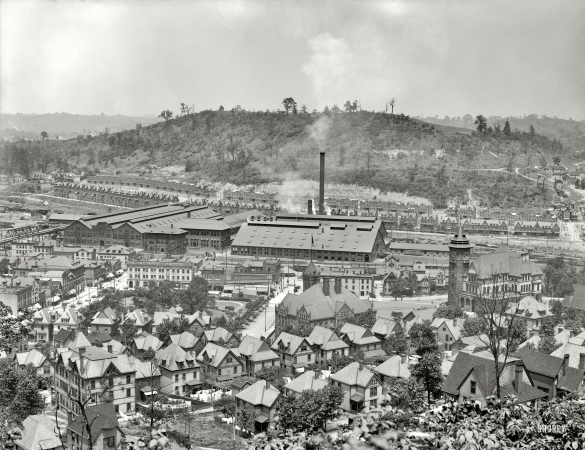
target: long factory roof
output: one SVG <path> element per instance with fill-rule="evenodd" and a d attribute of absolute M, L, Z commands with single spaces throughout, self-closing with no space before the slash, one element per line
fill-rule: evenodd
<path fill-rule="evenodd" d="M 274 221 L 249 221 L 242 225 L 232 244 L 235 247 L 285 248 L 307 250 L 316 250 L 367 253 L 372 251 L 381 226 L 381 221 L 373 220 L 366 223 L 355 222 L 323 223 L 319 220 L 313 221 L 302 221 L 280 220 Z"/>

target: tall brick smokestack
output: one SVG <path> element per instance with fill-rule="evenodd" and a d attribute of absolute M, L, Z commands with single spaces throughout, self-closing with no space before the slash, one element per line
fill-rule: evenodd
<path fill-rule="evenodd" d="M 319 197 L 319 214 L 325 214 L 324 196 L 325 174 L 325 152 L 320 152 L 320 174 Z"/>

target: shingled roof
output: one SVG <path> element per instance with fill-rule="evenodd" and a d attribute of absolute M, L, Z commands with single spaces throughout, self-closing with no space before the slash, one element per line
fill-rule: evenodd
<path fill-rule="evenodd" d="M 118 426 L 118 422 L 115 408 L 113 403 L 102 403 L 95 405 L 87 406 L 85 411 L 88 420 L 91 425 L 93 439 L 95 443 L 103 430 L 107 430 L 115 428 Z M 68 427 L 77 434 L 82 435 L 84 432 L 87 436 L 87 432 L 85 429 L 85 420 L 82 414 L 78 414 L 76 417 L 69 418 Z"/>
<path fill-rule="evenodd" d="M 272 351 L 266 342 L 251 336 L 245 336 L 238 348 L 239 354 L 248 357 L 252 361 L 256 362 L 279 359 L 279 355 Z"/>
<path fill-rule="evenodd" d="M 37 368 L 41 366 L 47 359 L 45 355 L 37 349 L 34 348 L 27 352 L 16 353 L 15 357 L 19 366 L 25 366 L 31 364 Z"/>
<path fill-rule="evenodd" d="M 171 371 L 181 370 L 189 368 L 195 368 L 200 366 L 195 360 L 195 355 L 187 352 L 177 344 L 173 343 L 167 347 L 157 352 L 156 355 L 159 362 L 159 366 Z"/>
<path fill-rule="evenodd" d="M 331 329 L 320 326 L 315 326 L 309 336 L 309 339 L 322 350 L 328 351 L 331 350 L 336 350 L 350 347 L 343 340 L 339 338 L 335 332 Z"/>
<path fill-rule="evenodd" d="M 322 389 L 328 385 L 328 381 L 317 378 L 315 372 L 311 370 L 308 370 L 298 377 L 293 380 L 289 383 L 284 386 L 285 389 L 298 393 L 300 393 L 306 390 L 318 390 Z"/>
<path fill-rule="evenodd" d="M 135 346 L 137 350 L 146 350 L 151 349 L 155 351 L 159 350 L 162 346 L 163 342 L 158 339 L 157 337 L 146 332 L 142 332 L 139 336 L 135 337 L 133 341 Z"/>
<path fill-rule="evenodd" d="M 195 347 L 199 340 L 196 336 L 189 332 L 185 331 L 181 334 L 171 335 L 170 338 L 171 342 L 178 345 L 184 349 L 189 349 Z"/>
<path fill-rule="evenodd" d="M 317 283 L 305 291 L 298 295 L 292 294 L 288 294 L 283 300 L 279 308 L 284 308 L 288 309 L 288 314 L 296 316 L 300 310 L 304 308 L 311 320 L 319 320 L 333 318 L 345 305 L 356 314 L 366 313 L 371 307 L 369 300 L 362 300 L 355 294 L 342 286 L 339 293 L 334 290 L 335 281 L 334 278 L 324 282 L 330 283 L 328 296 L 323 291 L 323 283 Z"/>
<path fill-rule="evenodd" d="M 381 341 L 373 335 L 371 331 L 363 327 L 353 324 L 348 323 L 344 323 L 341 329 L 340 328 L 340 333 L 344 336 L 352 343 L 356 345 L 365 345 L 374 343 L 378 343 Z"/>
<path fill-rule="evenodd" d="M 221 363 L 226 357 L 230 352 L 239 362 L 240 355 L 237 349 L 226 348 L 213 343 L 209 342 L 197 357 L 197 361 L 202 361 L 214 367 L 218 367 Z"/>
<path fill-rule="evenodd" d="M 46 415 L 42 414 L 28 416 L 22 423 L 22 438 L 16 442 L 18 449 L 30 450 L 57 449 L 62 449 L 62 444 L 55 431 L 56 425 L 54 420 Z"/>
<path fill-rule="evenodd" d="M 402 362 L 402 358 L 399 354 L 391 357 L 384 362 L 373 369 L 373 371 L 382 375 L 390 377 L 395 377 L 406 378 L 410 377 L 410 372 L 407 362 Z"/>
<path fill-rule="evenodd" d="M 520 253 L 508 251 L 494 253 L 481 255 L 473 262 L 470 265 L 469 273 L 473 273 L 477 274 L 478 278 L 483 279 L 491 278 L 495 274 L 508 274 L 511 276 L 519 278 L 522 274 L 543 275 L 541 270 L 533 261 L 523 261 Z"/>
<path fill-rule="evenodd" d="M 260 405 L 268 407 L 272 407 L 280 395 L 280 391 L 274 387 L 269 385 L 265 380 L 260 380 L 235 395 L 237 396 L 235 397 L 253 405 Z"/>
<path fill-rule="evenodd" d="M 337 381 L 346 384 L 350 386 L 359 386 L 366 387 L 373 377 L 376 377 L 375 373 L 365 369 L 360 369 L 360 362 L 354 362 L 335 373 L 330 376 L 331 380 Z"/>
<path fill-rule="evenodd" d="M 205 337 L 208 342 L 218 342 L 220 339 L 227 343 L 233 336 L 234 334 L 221 327 L 219 327 L 212 330 L 208 330 L 204 332 Z"/>
<path fill-rule="evenodd" d="M 378 318 L 374 324 L 371 329 L 372 333 L 383 336 L 389 337 L 394 330 L 397 325 L 401 328 L 401 325 L 396 321 L 392 319 L 384 318 Z"/>
<path fill-rule="evenodd" d="M 306 337 L 301 337 L 284 332 L 281 332 L 272 345 L 270 349 L 276 350 L 280 350 L 284 349 L 286 354 L 293 355 L 301 345 L 305 341 L 309 346 L 313 344 L 310 338 Z"/>

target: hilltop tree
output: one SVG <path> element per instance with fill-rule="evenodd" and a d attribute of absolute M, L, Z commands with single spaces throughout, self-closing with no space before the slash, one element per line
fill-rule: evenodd
<path fill-rule="evenodd" d="M 503 133 L 506 135 L 510 135 L 511 133 L 511 128 L 509 123 L 510 122 L 506 120 L 503 130 Z"/>
<path fill-rule="evenodd" d="M 350 113 L 354 110 L 353 109 L 351 102 L 349 100 L 345 102 L 344 107 L 346 113 Z"/>
<path fill-rule="evenodd" d="M 534 126 L 532 125 L 531 124 L 529 128 L 530 132 L 529 130 L 531 136 L 534 137 L 536 135 Z"/>
<path fill-rule="evenodd" d="M 13 313 L 10 307 L 0 302 L 0 349 L 8 353 L 11 353 L 12 349 L 18 345 L 21 341 L 27 338 L 29 330 L 29 326 L 33 320 L 31 312 L 27 310 L 21 310 Z"/>
<path fill-rule="evenodd" d="M 325 106 L 324 111 L 323 109 L 323 113 L 328 114 L 330 113 L 330 110 L 328 106 Z"/>
<path fill-rule="evenodd" d="M 487 123 L 486 118 L 482 115 L 481 114 L 477 116 L 475 121 L 474 124 L 477 125 L 477 129 L 478 133 L 482 134 L 486 132 L 487 130 Z"/>
<path fill-rule="evenodd" d="M 307 109 L 306 105 L 303 104 L 301 107 L 301 114 L 305 114 L 307 113 Z"/>
<path fill-rule="evenodd" d="M 173 118 L 173 113 L 172 111 L 167 109 L 168 110 L 164 110 L 160 113 L 159 117 L 163 118 L 168 125 L 168 121 Z"/>
<path fill-rule="evenodd" d="M 395 103 L 395 99 L 393 97 L 386 105 L 386 112 L 387 114 L 388 106 L 392 107 L 391 108 L 391 113 L 393 116 L 393 108 Z"/>
<path fill-rule="evenodd" d="M 290 112 L 293 108 L 293 105 L 296 104 L 295 100 L 291 97 L 287 98 L 286 98 L 281 102 L 285 109 L 287 115 L 289 114 L 289 110 Z"/>
<path fill-rule="evenodd" d="M 43 141 L 50 136 L 48 134 L 46 131 L 42 131 L 40 134 L 43 140 Z"/>
<path fill-rule="evenodd" d="M 223 112 L 224 110 L 224 108 L 221 104 L 218 110 L 219 112 Z"/>
<path fill-rule="evenodd" d="M 335 104 L 334 105 L 331 109 L 331 113 L 338 114 L 336 113 L 341 113 L 341 109 Z"/>

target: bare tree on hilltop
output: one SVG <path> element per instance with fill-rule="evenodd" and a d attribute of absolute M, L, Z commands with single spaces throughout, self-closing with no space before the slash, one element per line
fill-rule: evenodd
<path fill-rule="evenodd" d="M 287 116 L 289 113 L 289 111 L 293 110 L 293 113 L 295 109 L 296 111 L 296 104 L 295 100 L 292 97 L 286 98 L 282 101 L 282 103 L 285 109 Z M 293 108 L 294 106 L 294 110 Z"/>

